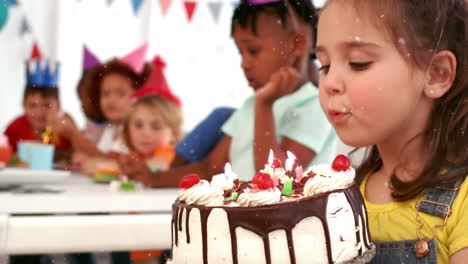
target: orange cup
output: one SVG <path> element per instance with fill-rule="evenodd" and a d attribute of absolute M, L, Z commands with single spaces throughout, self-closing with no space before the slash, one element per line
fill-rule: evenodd
<path fill-rule="evenodd" d="M 0 162 L 2 162 L 6 164 L 8 164 L 8 162 L 10 159 L 12 155 L 12 148 L 9 146 L 3 146 L 5 147 L 0 147 Z"/>

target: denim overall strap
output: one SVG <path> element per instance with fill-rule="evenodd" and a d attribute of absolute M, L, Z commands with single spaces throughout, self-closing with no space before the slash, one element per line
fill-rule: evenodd
<path fill-rule="evenodd" d="M 385 241 L 375 242 L 377 249 L 377 254 L 371 262 L 376 264 L 397 263 L 420 264 L 433 264 L 437 263 L 437 240 L 431 240 L 423 239 L 428 241 L 428 254 L 423 257 L 417 257 L 415 250 L 415 243 L 419 241 L 421 238 L 417 239 L 402 241 Z M 458 193 L 460 186 L 464 180 L 464 178 L 453 183 L 430 188 L 428 192 L 424 195 L 422 199 L 417 205 L 418 212 L 421 212 L 447 219 L 446 218 L 451 214 L 450 208 Z"/>
<path fill-rule="evenodd" d="M 443 185 L 430 188 L 428 192 L 424 196 L 417 206 L 418 211 L 443 218 L 446 218 L 451 212 L 450 208 L 458 193 L 461 184 L 463 183 L 464 179 L 461 179 L 453 183 Z"/>

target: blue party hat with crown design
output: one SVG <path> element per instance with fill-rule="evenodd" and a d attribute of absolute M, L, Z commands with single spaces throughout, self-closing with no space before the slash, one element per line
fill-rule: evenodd
<path fill-rule="evenodd" d="M 58 62 L 53 62 L 49 60 L 45 60 L 41 59 L 41 55 L 38 48 L 37 44 L 34 44 L 30 59 L 26 63 L 26 74 L 27 84 L 32 86 L 39 87 L 58 87 L 59 66 L 60 66 Z"/>
<path fill-rule="evenodd" d="M 54 63 L 48 60 L 31 60 L 27 62 L 26 72 L 27 78 L 27 83 L 32 86 L 41 87 L 58 87 L 59 63 L 56 62 Z"/>

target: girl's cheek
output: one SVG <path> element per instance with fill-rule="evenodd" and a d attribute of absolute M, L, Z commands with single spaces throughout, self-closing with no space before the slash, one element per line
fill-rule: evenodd
<path fill-rule="evenodd" d="M 364 82 L 357 85 L 349 94 L 350 102 L 354 110 L 357 110 L 363 112 L 372 111 L 376 110 L 377 106 L 379 105 L 380 97 L 378 92 L 379 86 L 369 83 Z"/>

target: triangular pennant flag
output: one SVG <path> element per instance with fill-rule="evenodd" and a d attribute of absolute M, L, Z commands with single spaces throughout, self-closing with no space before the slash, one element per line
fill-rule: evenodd
<path fill-rule="evenodd" d="M 41 54 L 37 43 L 35 43 L 34 42 L 33 47 L 30 58 L 31 60 L 35 59 L 40 60 L 42 56 Z"/>
<path fill-rule="evenodd" d="M 222 6 L 222 2 L 221 1 L 218 1 L 214 2 L 209 2 L 208 4 L 208 8 L 213 17 L 214 21 L 217 22 L 219 21 L 220 14 Z"/>
<path fill-rule="evenodd" d="M 143 0 L 131 0 L 132 5 L 134 13 L 134 15 L 137 15 L 140 8 L 143 2 Z"/>
<path fill-rule="evenodd" d="M 21 21 L 20 32 L 20 36 L 26 35 L 25 34 L 30 32 L 30 28 L 26 18 L 24 16 Z"/>
<path fill-rule="evenodd" d="M 106 0 L 107 7 L 109 7 L 113 4 L 114 0 Z"/>
<path fill-rule="evenodd" d="M 184 5 L 186 12 L 189 23 L 192 20 L 196 6 L 197 6 L 197 2 L 193 1 L 184 1 Z"/>
<path fill-rule="evenodd" d="M 172 3 L 172 0 L 159 0 L 160 6 L 161 11 L 164 16 L 168 14 L 167 13 L 171 3 Z"/>
<path fill-rule="evenodd" d="M 146 42 L 145 44 L 130 53 L 119 60 L 129 65 L 136 73 L 140 73 L 143 71 L 148 45 Z"/>
<path fill-rule="evenodd" d="M 17 6 L 18 5 L 17 0 L 6 0 L 7 4 L 10 6 Z"/>

